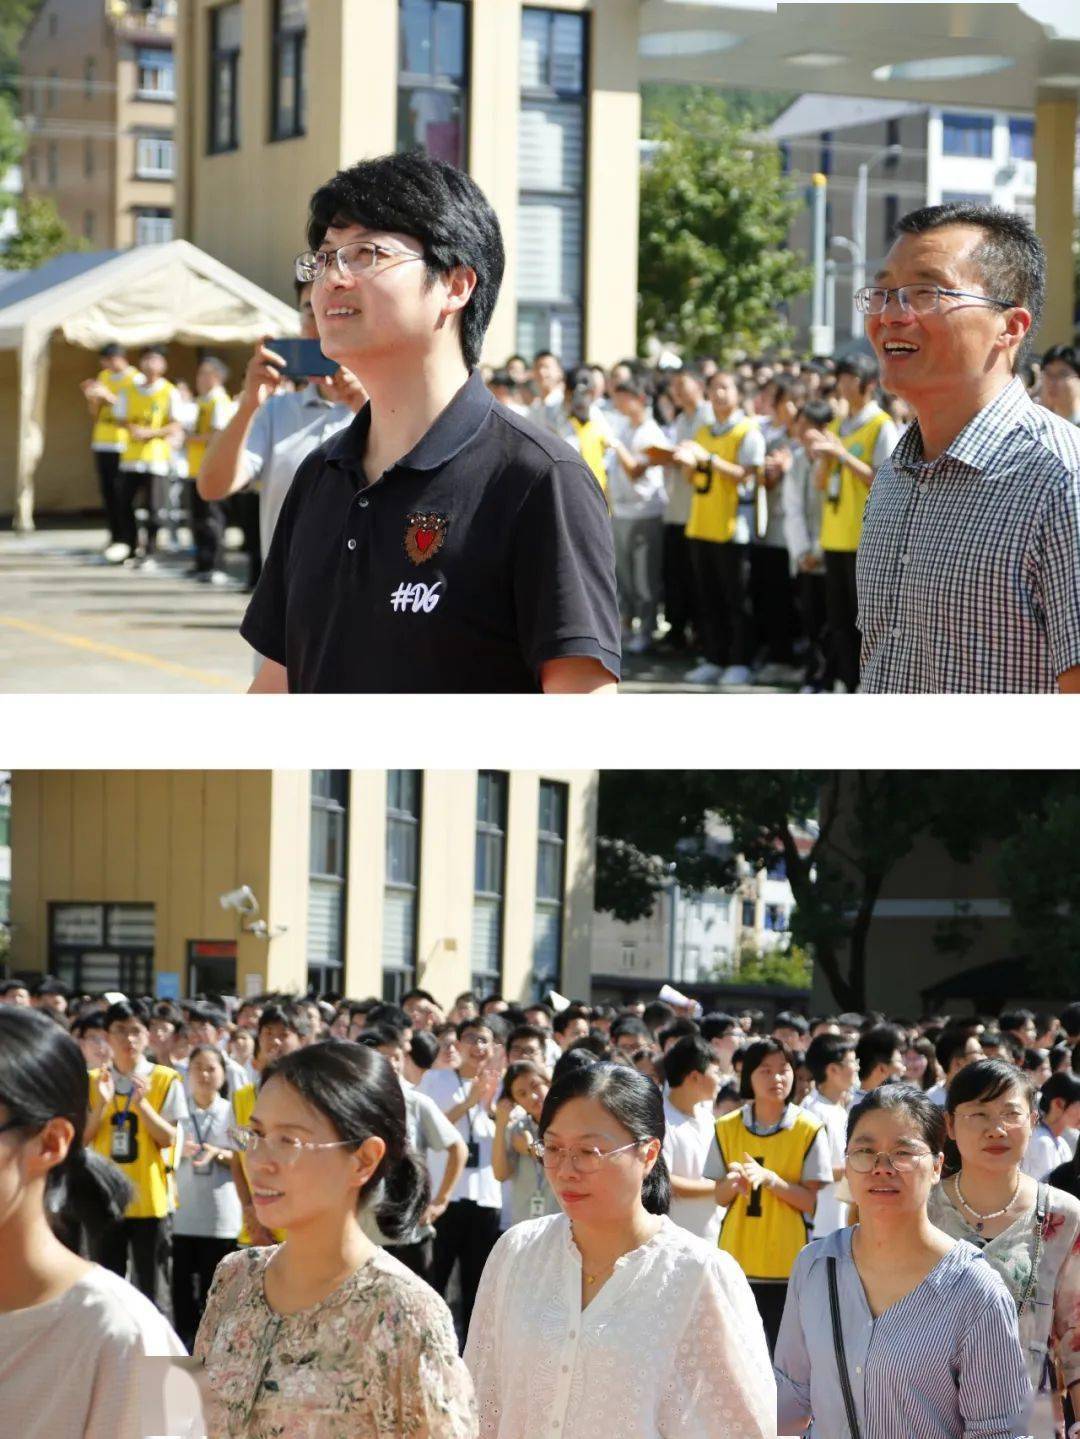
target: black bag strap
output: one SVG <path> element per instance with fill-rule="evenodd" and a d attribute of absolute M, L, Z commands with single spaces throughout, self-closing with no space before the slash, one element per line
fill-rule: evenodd
<path fill-rule="evenodd" d="M 860 1433 L 847 1365 L 844 1344 L 837 1281 L 837 1262 L 835 1257 L 828 1257 L 827 1264 L 830 1309 L 835 1353 L 840 1381 L 851 1439 L 860 1439 Z"/>

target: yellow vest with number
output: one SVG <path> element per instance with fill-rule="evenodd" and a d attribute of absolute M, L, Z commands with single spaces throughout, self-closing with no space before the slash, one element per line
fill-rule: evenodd
<path fill-rule="evenodd" d="M 787 1280 L 800 1250 L 806 1245 L 809 1231 L 806 1216 L 761 1186 L 748 1197 L 736 1194 L 725 1214 L 719 1237 L 719 1248 L 735 1257 L 749 1280 Z M 756 1135 L 746 1126 L 741 1108 L 717 1121 L 715 1128 L 717 1142 L 726 1166 L 742 1162 L 747 1154 L 788 1183 L 800 1183 L 804 1161 L 822 1124 L 806 1111 L 797 1110 L 794 1125 L 763 1136 Z"/>
<path fill-rule="evenodd" d="M 197 401 L 197 412 L 194 432 L 188 440 L 187 447 L 188 477 L 194 480 L 199 475 L 210 437 L 213 432 L 213 419 L 222 391 L 215 390 Z"/>
<path fill-rule="evenodd" d="M 112 404 L 102 404 L 97 412 L 91 435 L 91 446 L 113 449 L 121 453 L 130 441 L 126 427 L 116 422 Z M 98 373 L 97 380 L 118 395 L 134 378 L 137 372 L 130 367 L 120 374 L 104 368 Z"/>
<path fill-rule="evenodd" d="M 129 1110 L 135 1117 L 135 1156 L 132 1161 L 122 1163 L 112 1158 L 113 1117 L 127 1109 L 127 1097 L 116 1094 L 103 1111 L 100 1125 L 92 1143 L 92 1148 L 115 1164 L 134 1186 L 134 1195 L 125 1213 L 125 1218 L 164 1218 L 170 1209 L 170 1172 L 175 1158 L 173 1145 L 165 1150 L 159 1147 L 132 1105 Z M 147 1079 L 147 1102 L 160 1115 L 172 1083 L 181 1083 L 180 1074 L 168 1067 L 154 1064 Z M 96 1069 L 89 1072 L 89 1092 L 91 1105 L 97 1095 L 100 1070 Z"/>
<path fill-rule="evenodd" d="M 690 514 L 685 532 L 687 538 L 722 543 L 731 541 L 735 534 L 739 503 L 738 482 L 713 470 L 708 473 L 695 472 L 690 478 L 693 491 Z M 737 464 L 740 447 L 747 434 L 758 427 L 757 419 L 745 416 L 721 436 L 714 435 L 711 426 L 701 426 L 694 438 L 696 443 L 728 463 Z"/>
<path fill-rule="evenodd" d="M 146 394 L 133 382 L 125 387 L 127 409 L 126 423 L 132 427 L 139 426 L 154 429 L 162 429 L 170 422 L 175 388 L 169 381 L 161 381 L 152 394 Z M 138 442 L 129 436 L 128 443 L 121 460 L 123 466 L 156 466 L 167 470 L 172 458 L 172 450 L 168 440 L 163 437 Z"/>
<path fill-rule="evenodd" d="M 576 435 L 581 456 L 596 478 L 603 492 L 607 494 L 608 478 L 605 462 L 606 449 L 603 435 L 599 427 L 592 421 L 581 422 L 574 416 L 570 416 L 570 423 Z"/>
<path fill-rule="evenodd" d="M 853 552 L 857 550 L 861 536 L 863 517 L 870 486 L 848 466 L 839 461 L 832 461 L 826 475 L 826 495 L 823 500 L 820 543 L 823 550 L 837 552 Z M 868 420 L 858 428 L 841 437 L 839 420 L 833 420 L 826 429 L 838 438 L 852 455 L 871 466 L 879 434 L 889 417 L 883 410 L 877 408 Z"/>
<path fill-rule="evenodd" d="M 255 1085 L 248 1085 L 237 1089 L 233 1096 L 232 1105 L 236 1125 L 238 1129 L 246 1128 L 250 1122 L 254 1109 L 257 1096 Z M 251 1246 L 252 1240 L 244 1218 L 237 1242 L 241 1245 Z M 250 1190 L 250 1180 L 247 1169 L 246 1155 L 241 1152 L 240 1159 Z M 285 1237 L 284 1231 L 271 1230 L 276 1242 L 283 1242 Z"/>

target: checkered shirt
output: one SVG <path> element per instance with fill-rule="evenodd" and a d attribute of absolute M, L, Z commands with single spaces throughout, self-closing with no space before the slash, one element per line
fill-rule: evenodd
<path fill-rule="evenodd" d="M 1057 676 L 1080 663 L 1080 430 L 1034 403 L 1017 378 L 969 422 L 938 459 L 925 463 L 920 428 L 912 423 L 871 485 L 857 561 L 859 624 L 862 634 L 862 688 L 870 692 L 1057 692 Z"/>

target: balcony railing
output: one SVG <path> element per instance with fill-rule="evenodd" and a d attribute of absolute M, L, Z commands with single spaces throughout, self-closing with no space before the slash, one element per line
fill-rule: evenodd
<path fill-rule="evenodd" d="M 117 31 L 130 39 L 174 35 L 178 4 L 176 0 L 104 0 L 105 13 Z"/>

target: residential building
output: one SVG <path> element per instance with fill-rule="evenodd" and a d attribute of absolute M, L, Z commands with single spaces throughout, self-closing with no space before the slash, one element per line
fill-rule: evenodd
<path fill-rule="evenodd" d="M 178 128 L 184 150 L 178 200 L 179 233 L 284 299 L 292 294 L 292 257 L 305 247 L 306 202 L 320 183 L 361 158 L 419 146 L 468 170 L 489 197 L 501 221 L 509 264 L 484 357 L 500 363 L 512 352 L 552 348 L 570 362 L 588 358 L 608 364 L 634 351 L 637 274 L 638 0 L 406 0 L 190 0 L 181 9 L 178 38 L 180 85 Z"/>
<path fill-rule="evenodd" d="M 467 987 L 524 999 L 547 991 L 588 992 L 597 783 L 592 771 L 269 771 L 15 771 L 12 780 L 12 972 L 57 974 L 79 990 L 187 995 L 206 990 L 230 994 L 306 989 L 396 999 L 414 983 L 427 987 L 448 1004 Z"/>
<path fill-rule="evenodd" d="M 833 325 L 837 348 L 842 350 L 861 336 L 861 320 L 851 312 L 858 260 L 853 247 L 864 246 L 863 273 L 872 279 L 895 234 L 896 223 L 904 213 L 922 206 L 952 201 L 990 203 L 1035 220 L 1035 119 L 1033 114 L 890 99 L 868 99 L 804 93 L 769 127 L 768 136 L 780 145 L 786 171 L 808 193 L 814 173 L 827 176 L 826 222 L 831 276 L 827 291 L 828 322 Z M 794 220 L 789 235 L 790 247 L 809 253 L 812 247 L 812 215 L 808 206 Z M 807 342 L 810 322 L 810 297 L 805 295 L 792 302 L 789 315 L 800 342 Z M 858 175 L 866 165 L 865 235 L 857 217 Z"/>
<path fill-rule="evenodd" d="M 51 197 L 68 229 L 98 249 L 119 249 L 173 238 L 176 169 L 174 39 L 178 0 L 41 0 L 23 38 L 20 55 L 27 148 L 22 170 L 25 193 Z"/>

